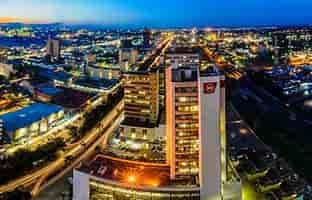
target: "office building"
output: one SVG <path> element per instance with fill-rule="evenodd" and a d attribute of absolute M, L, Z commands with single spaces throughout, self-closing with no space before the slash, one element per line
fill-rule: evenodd
<path fill-rule="evenodd" d="M 200 72 L 198 66 L 190 66 L 181 68 L 168 68 L 166 72 L 169 85 L 167 92 L 168 98 L 166 99 L 168 104 L 167 109 L 167 133 L 169 144 L 170 161 L 166 163 L 157 163 L 145 161 L 121 159 L 105 153 L 96 155 L 91 161 L 74 170 L 73 200 L 106 199 L 147 199 L 162 200 L 167 199 L 200 200 L 241 200 L 241 184 L 238 178 L 231 177 L 231 179 L 226 177 L 225 146 L 225 124 L 224 77 L 217 71 L 209 69 Z"/>
<path fill-rule="evenodd" d="M 136 63 L 137 59 L 138 59 L 139 53 L 137 49 L 132 49 L 134 48 L 129 49 L 127 48 L 123 48 L 119 50 L 119 63 L 121 70 L 121 71 L 125 71 L 129 70 L 130 66 Z"/>
<path fill-rule="evenodd" d="M 47 42 L 46 49 L 46 55 L 52 60 L 57 60 L 55 61 L 59 60 L 60 56 L 60 52 L 61 48 L 60 40 L 55 39 L 51 39 L 49 38 Z"/>
<path fill-rule="evenodd" d="M 166 107 L 167 141 L 167 161 L 170 166 L 170 173 L 171 179 L 183 178 L 187 176 L 194 176 L 198 175 L 199 165 L 199 146 L 198 148 L 199 140 L 199 123 L 198 104 L 199 104 L 198 97 L 198 65 L 192 65 L 194 66 L 182 67 L 174 67 L 172 66 L 166 69 Z"/>
<path fill-rule="evenodd" d="M 121 75 L 120 67 L 117 65 L 110 65 L 103 67 L 96 65 L 91 65 L 89 64 L 86 69 L 87 74 L 90 78 L 107 79 L 120 79 Z"/>
<path fill-rule="evenodd" d="M 137 60 L 139 55 L 139 51 L 135 48 L 133 46 L 131 42 L 131 40 L 127 39 L 121 41 L 121 46 L 119 50 L 119 57 L 118 62 L 120 66 L 121 71 L 128 71 L 131 65 L 135 64 Z"/>
<path fill-rule="evenodd" d="M 141 71 L 134 71 L 123 74 L 124 82 L 124 88 L 125 94 L 124 98 L 125 106 L 125 119 L 127 120 L 134 121 L 138 123 L 149 124 L 156 124 L 158 118 L 159 112 L 159 101 L 158 97 L 159 91 L 159 73 L 158 69 L 148 69 L 144 71 L 140 70 Z"/>
<path fill-rule="evenodd" d="M 166 93 L 167 147 L 167 162 L 170 167 L 170 178 L 176 180 L 194 177 L 199 177 L 201 199 L 219 199 L 224 196 L 224 186 L 227 181 L 226 146 L 225 115 L 225 91 L 224 76 L 214 68 L 208 68 L 204 70 L 199 70 L 199 65 L 191 65 L 187 67 L 169 67 L 166 71 L 166 78 L 167 84 Z"/>
<path fill-rule="evenodd" d="M 150 48 L 151 46 L 152 33 L 151 30 L 147 29 L 146 28 L 143 32 L 143 47 L 146 48 Z"/>

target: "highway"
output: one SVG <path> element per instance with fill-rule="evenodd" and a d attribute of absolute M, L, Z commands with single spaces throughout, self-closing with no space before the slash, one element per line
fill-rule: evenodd
<path fill-rule="evenodd" d="M 108 116 L 104 118 L 101 124 L 101 129 L 97 127 L 93 129 L 89 135 L 85 138 L 81 144 L 71 150 L 64 156 L 57 161 L 52 165 L 50 167 L 46 173 L 36 182 L 35 186 L 32 191 L 32 195 L 35 197 L 45 188 L 59 180 L 61 178 L 84 160 L 85 160 L 93 154 L 96 147 L 100 144 L 106 141 L 113 132 L 118 126 L 121 121 L 122 116 L 121 113 L 123 112 L 116 112 L 112 111 Z M 80 155 L 78 158 L 73 161 L 70 165 L 66 166 L 66 157 L 71 156 L 77 156 Z M 63 170 L 61 172 L 45 183 L 44 182 L 52 175 L 58 172 L 59 170 Z M 117 117 L 117 120 L 114 120 L 113 124 L 108 122 Z M 106 129 L 104 133 L 100 130 Z M 95 137 L 101 134 L 100 138 Z M 85 148 L 90 144 L 89 148 Z"/>
<path fill-rule="evenodd" d="M 56 172 L 61 169 L 65 166 L 65 159 L 69 156 L 74 156 L 72 157 L 80 156 L 72 162 L 74 162 L 78 159 L 80 163 L 86 156 L 85 153 L 89 152 L 88 147 L 89 145 L 92 152 L 97 145 L 91 145 L 95 140 L 99 138 L 97 141 L 102 141 L 106 134 L 114 128 L 111 124 L 112 121 L 117 122 L 113 124 L 114 126 L 118 121 L 118 120 L 121 116 L 123 106 L 123 102 L 119 102 L 106 116 L 102 121 L 100 125 L 91 130 L 89 134 L 88 134 L 81 140 L 82 142 L 76 146 L 70 149 L 70 150 L 55 161 L 49 164 L 41 169 L 17 179 L 14 180 L 5 185 L 0 186 L 0 193 L 11 191 L 19 187 L 29 186 L 36 183 L 36 181 L 41 179 L 43 180 L 45 179 L 40 177 L 47 177 L 54 172 Z M 105 128 L 108 128 L 100 139 L 99 137 L 99 136 Z M 38 189 L 34 190 L 34 194 L 37 194 L 37 191 L 41 191 L 40 190 L 39 186 Z"/>

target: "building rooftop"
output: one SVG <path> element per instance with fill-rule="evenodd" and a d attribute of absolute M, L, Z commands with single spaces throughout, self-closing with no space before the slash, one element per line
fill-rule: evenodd
<path fill-rule="evenodd" d="M 64 91 L 60 88 L 59 88 L 52 86 L 44 85 L 46 86 L 38 87 L 39 92 L 46 94 L 50 96 L 54 96 L 59 94 L 63 92 Z"/>
<path fill-rule="evenodd" d="M 99 89 L 103 89 L 105 90 L 113 88 L 119 81 L 118 79 L 104 79 L 90 78 L 82 77 L 74 81 L 74 85 L 75 84 L 86 87 Z"/>
<path fill-rule="evenodd" d="M 96 95 L 93 93 L 89 93 L 81 91 L 75 90 L 69 88 L 61 87 L 55 87 L 56 90 L 60 90 L 61 92 L 54 96 L 52 102 L 63 107 L 68 108 L 79 108 L 86 104 L 86 102 L 90 99 Z"/>
<path fill-rule="evenodd" d="M 64 109 L 60 106 L 48 104 L 39 103 L 35 103 L 17 111 L 8 113 L 1 115 L 0 114 L 0 118 L 4 123 L 4 128 L 6 132 L 12 132 L 16 130 L 30 125 L 35 122 L 36 122 L 54 113 L 56 113 Z"/>
<path fill-rule="evenodd" d="M 170 184 L 170 171 L 169 166 L 163 164 L 143 163 L 145 162 L 129 161 L 120 159 L 104 155 L 105 154 L 98 154 L 92 161 L 84 164 L 79 170 L 81 171 L 97 177 L 114 181 L 118 181 L 122 184 L 128 185 L 131 184 L 135 186 L 149 186 L 151 187 L 166 186 Z"/>
<path fill-rule="evenodd" d="M 55 71 L 47 69 L 44 69 L 40 70 L 40 71 L 38 75 L 43 78 L 45 78 L 49 80 L 53 80 L 66 81 L 71 78 L 72 78 L 72 75 L 69 74 L 65 72 L 59 71 Z"/>
<path fill-rule="evenodd" d="M 208 66 L 205 68 L 206 67 L 201 67 L 200 70 L 200 76 L 202 77 L 215 76 L 219 76 L 223 74 L 216 66 Z"/>
<path fill-rule="evenodd" d="M 78 169 L 80 171 L 104 180 L 117 182 L 119 186 L 120 185 L 124 187 L 135 187 L 143 189 L 144 188 L 155 188 L 159 189 L 164 188 L 178 189 L 183 190 L 192 189 L 197 190 L 198 186 L 196 183 L 196 177 L 188 177 L 184 179 L 174 180 L 170 180 L 170 169 L 168 165 L 164 164 L 147 162 L 133 161 L 116 158 L 108 155 L 102 154 L 97 154 L 91 162 L 85 163 Z"/>

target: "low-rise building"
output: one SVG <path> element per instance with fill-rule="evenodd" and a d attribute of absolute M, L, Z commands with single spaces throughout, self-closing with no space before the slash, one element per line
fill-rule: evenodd
<path fill-rule="evenodd" d="M 121 70 L 120 70 L 119 66 L 113 66 L 101 67 L 94 65 L 89 65 L 87 68 L 87 72 L 90 77 L 92 77 L 102 79 L 120 79 L 121 74 Z"/>
<path fill-rule="evenodd" d="M 34 103 L 30 105 L 14 112 L 10 112 L 2 115 L 0 115 L 0 120 L 2 120 L 4 133 L 10 138 L 10 142 L 14 143 L 19 142 L 26 139 L 30 137 L 37 136 L 46 132 L 55 125 L 56 122 L 60 120 L 64 117 L 64 112 L 62 107 L 57 105 L 38 103 Z"/>
<path fill-rule="evenodd" d="M 4 77 L 8 78 L 16 71 L 13 69 L 13 65 L 9 64 L 0 63 L 0 75 L 4 76 Z"/>

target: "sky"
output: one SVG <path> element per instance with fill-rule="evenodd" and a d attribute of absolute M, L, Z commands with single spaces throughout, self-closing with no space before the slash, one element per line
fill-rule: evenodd
<path fill-rule="evenodd" d="M 79 24 L 95 24 L 128 26 L 161 27 L 199 27 L 222 26 L 258 26 L 308 24 L 312 24 L 312 0 L 0 0 L 0 22 L 30 22 L 38 23 L 59 22 Z"/>

